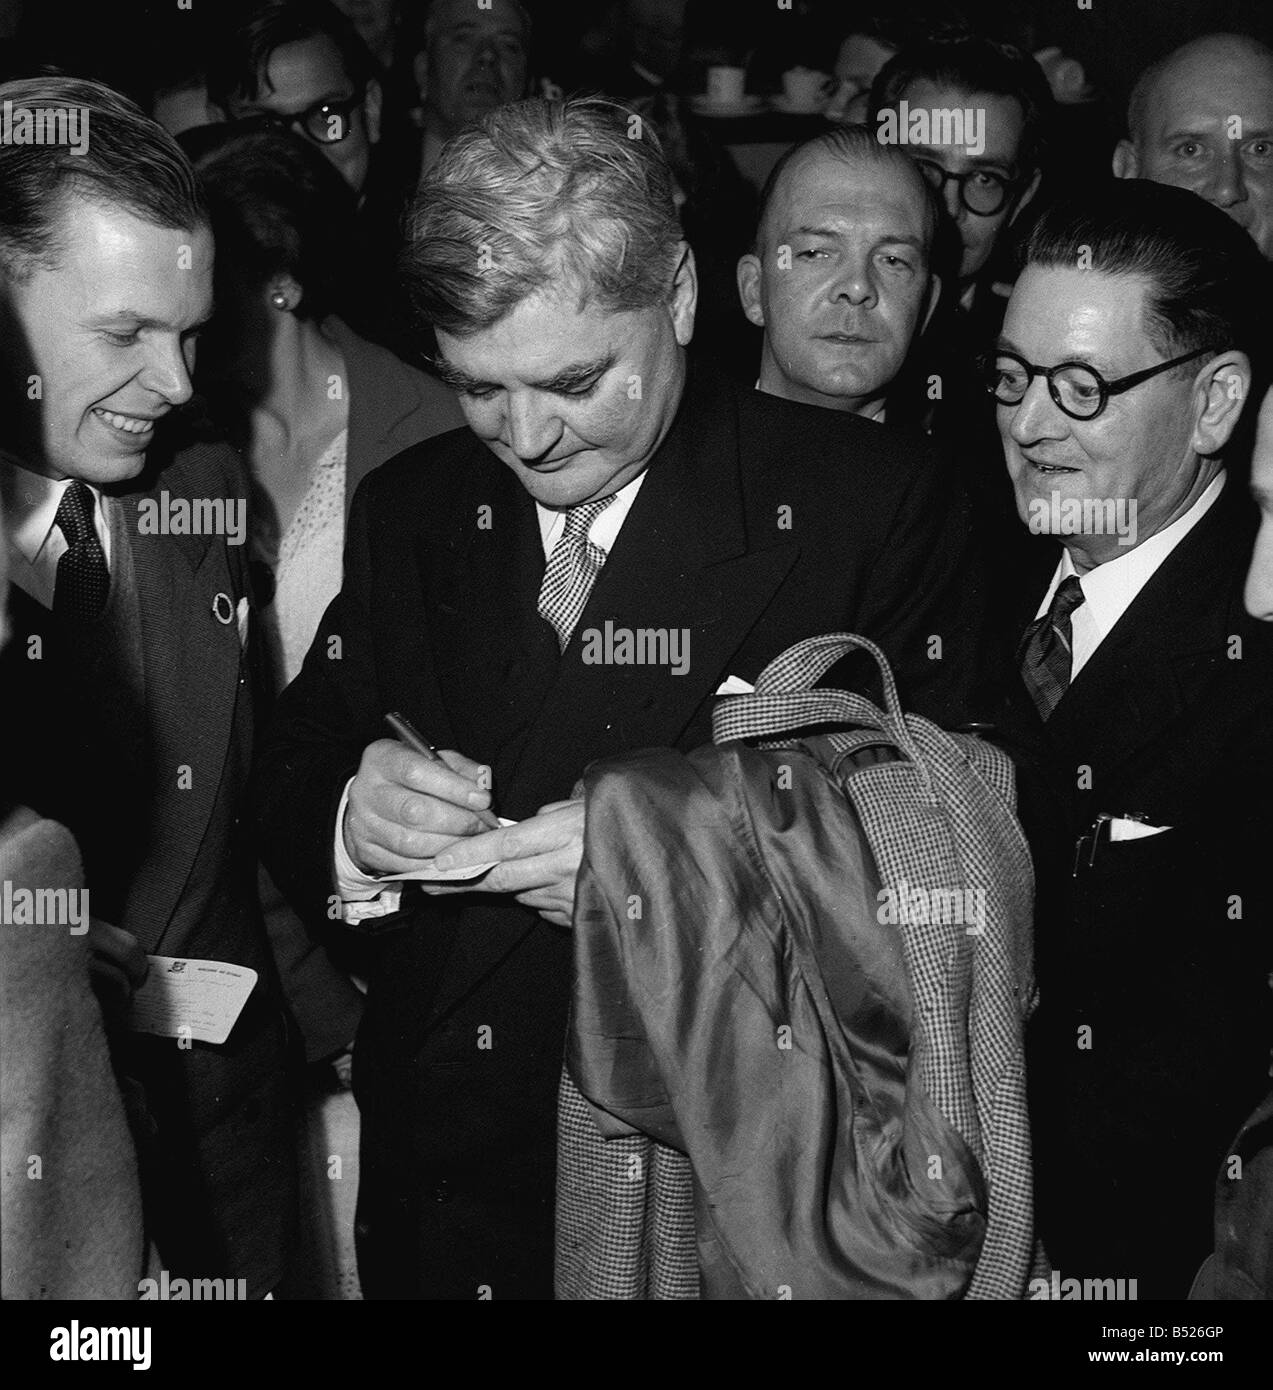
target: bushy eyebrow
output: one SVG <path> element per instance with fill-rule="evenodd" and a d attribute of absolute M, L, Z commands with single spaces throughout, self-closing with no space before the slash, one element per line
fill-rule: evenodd
<path fill-rule="evenodd" d="M 96 328 L 106 328 L 117 325 L 127 325 L 138 330 L 149 330 L 172 331 L 172 325 L 165 321 L 157 319 L 128 308 L 121 309 L 95 315 L 88 319 L 88 326 Z M 196 323 L 180 331 L 188 333 L 195 331 L 205 326 L 214 314 L 211 310 Z"/>
<path fill-rule="evenodd" d="M 617 359 L 617 353 L 612 351 L 603 358 L 569 365 L 548 378 L 527 382 L 533 388 L 559 393 L 575 390 L 598 378 L 613 367 Z M 433 366 L 439 378 L 454 390 L 469 394 L 500 390 L 500 384 L 479 379 L 457 367 L 439 354 L 433 358 Z"/>

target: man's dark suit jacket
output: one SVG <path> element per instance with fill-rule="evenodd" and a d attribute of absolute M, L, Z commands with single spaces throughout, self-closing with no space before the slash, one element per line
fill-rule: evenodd
<path fill-rule="evenodd" d="M 322 331 L 338 348 L 344 360 L 349 407 L 345 474 L 346 518 L 358 485 L 369 472 L 406 448 L 465 423 L 455 393 L 431 376 L 403 361 L 389 350 L 358 335 L 335 314 L 323 321 Z M 272 903 L 268 913 L 271 944 L 283 979 L 286 995 L 304 1037 L 307 1061 L 315 1062 L 346 1050 L 357 1029 L 364 998 L 348 976 L 366 971 L 367 939 L 332 933 L 324 944 L 314 939 L 284 905 Z"/>
<path fill-rule="evenodd" d="M 873 637 L 893 659 L 907 706 L 954 723 L 968 718 L 982 599 L 967 562 L 968 512 L 922 437 L 740 389 L 696 366 L 674 425 L 655 457 L 564 656 L 535 607 L 545 564 L 534 500 L 471 432 L 455 432 L 408 451 L 370 475 L 356 496 L 347 534 L 345 587 L 327 614 L 301 674 L 284 695 L 261 755 L 259 814 L 266 865 L 306 917 L 321 923 L 331 887 L 334 813 L 365 746 L 384 735 L 383 713 L 400 710 L 432 741 L 492 765 L 498 812 L 519 820 L 569 793 L 592 759 L 652 745 L 690 749 L 709 741 L 714 690 L 730 674 L 752 681 L 768 661 L 801 637 L 847 628 Z M 361 1110 L 360 1273 L 368 1297 L 512 1297 L 551 1298 L 555 1114 L 571 966 L 570 936 L 509 899 L 480 895 L 416 897 L 378 929 L 383 949 L 354 1055 L 355 1089 Z M 583 664 L 580 634 L 615 626 L 690 629 L 690 668 Z"/>
<path fill-rule="evenodd" d="M 140 534 L 141 502 L 151 498 L 236 498 L 244 492 L 235 457 L 224 445 L 200 442 L 167 457 L 160 439 L 136 488 L 121 492 L 125 532 L 135 578 L 135 607 L 127 623 L 136 660 L 130 661 L 129 642 L 111 643 L 90 673 L 80 641 L 63 632 L 51 613 L 14 586 L 10 597 L 13 636 L 0 662 L 0 686 L 20 737 L 6 739 L 6 787 L 12 797 L 67 825 L 81 846 L 93 913 L 133 933 L 147 953 L 225 960 L 256 969 L 261 979 L 223 1046 L 126 1035 L 112 1040 L 116 1070 L 144 1091 L 145 1109 L 137 1136 L 147 1223 L 166 1268 L 183 1276 L 244 1278 L 254 1298 L 278 1285 L 295 1212 L 294 1141 L 284 1063 L 294 1027 L 286 1014 L 256 901 L 253 857 L 241 814 L 252 744 L 251 686 L 236 615 L 220 620 L 248 594 L 246 546 L 229 545 L 221 535 Z M 125 557 L 112 556 L 113 586 Z"/>
<path fill-rule="evenodd" d="M 1021 813 L 1037 859 L 1036 969 L 1041 1001 L 1028 1035 L 1039 1229 L 1054 1266 L 1065 1277 L 1137 1278 L 1139 1298 L 1183 1298 L 1211 1245 L 1215 1181 L 1233 1136 L 1266 1091 L 1270 1044 L 1270 779 L 1273 775 L 1273 631 L 1244 612 L 1242 592 L 1255 526 L 1248 499 L 1231 477 L 1217 502 L 1163 563 L 1100 646 L 1043 726 L 1018 679 L 1014 715 L 1004 722 L 1027 751 Z M 1083 849 L 1076 872 L 1076 842 L 1100 812 L 1142 815 L 1163 834 Z M 1023 585 L 1017 635 L 1032 621 L 1060 552 L 1054 545 L 1032 584 Z"/>

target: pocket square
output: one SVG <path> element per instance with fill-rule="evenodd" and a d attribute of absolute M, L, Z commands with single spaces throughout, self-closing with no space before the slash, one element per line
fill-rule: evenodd
<path fill-rule="evenodd" d="M 1136 820 L 1124 818 L 1113 818 L 1110 823 L 1110 842 L 1127 841 L 1157 835 L 1173 828 L 1170 826 L 1155 826 Z"/>
<path fill-rule="evenodd" d="M 238 601 L 236 612 L 239 639 L 241 646 L 246 646 L 248 638 L 250 616 L 249 601 L 247 597 L 243 596 Z"/>
<path fill-rule="evenodd" d="M 730 675 L 718 688 L 715 692 L 716 695 L 732 695 L 754 693 L 755 687 L 751 684 L 734 675 Z"/>

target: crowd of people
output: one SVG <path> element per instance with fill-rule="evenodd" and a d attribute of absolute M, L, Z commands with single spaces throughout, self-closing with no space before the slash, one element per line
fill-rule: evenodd
<path fill-rule="evenodd" d="M 1273 888 L 1264 874 L 1273 758 L 1273 412 L 1268 335 L 1273 227 L 1273 51 L 1253 32 L 1200 32 L 1146 66 L 1104 144 L 1082 113 L 1093 86 L 1076 60 L 937 5 L 896 16 L 826 16 L 821 109 L 750 179 L 699 102 L 708 69 L 741 61 L 694 26 L 694 5 L 626 1 L 595 31 L 545 61 L 539 11 L 516 0 L 242 0 L 142 87 L 0 38 L 0 583 L 4 746 L 0 828 L 4 1297 L 134 1299 L 157 1278 L 223 1282 L 247 1298 L 1060 1297 L 1059 1288 L 1130 1284 L 1139 1299 L 1273 1299 Z M 915 953 L 861 885 L 893 893 L 856 817 L 818 822 L 773 763 L 773 839 L 743 826 L 705 754 L 726 703 L 759 687 L 754 738 L 785 651 L 844 632 L 869 639 L 889 669 L 844 651 L 807 686 L 854 692 L 842 725 L 898 694 L 907 716 L 993 754 L 1026 871 L 976 891 L 1027 903 L 1022 977 L 994 1002 L 1021 1073 L 986 1109 L 983 995 L 949 986 L 973 1116 L 953 1115 L 923 1069 Z M 813 938 L 848 1043 L 790 1036 L 794 1003 L 765 999 L 765 1028 L 819 1064 L 834 1181 L 868 1165 L 858 1065 L 878 1067 L 898 1106 L 880 1132 L 924 1214 L 862 1229 L 825 1215 L 802 1158 L 718 1172 L 709 1160 L 774 1120 L 738 1028 L 712 1030 L 721 998 L 762 992 L 750 953 L 797 930 L 740 885 L 773 855 L 823 916 Z M 739 941 L 669 957 L 644 948 L 669 890 L 686 940 L 727 902 Z M 774 1214 L 811 1231 L 791 1269 L 732 1241 Z M 611 1036 L 589 1009 L 623 997 L 673 1011 L 665 1047 L 637 1001 Z M 949 1124 L 956 1161 L 934 1170 L 918 1114 Z M 791 726 L 793 757 L 818 757 L 824 715 Z M 982 913 L 967 968 L 1004 949 Z M 1016 1105 L 1026 1140 L 994 1153 Z"/>

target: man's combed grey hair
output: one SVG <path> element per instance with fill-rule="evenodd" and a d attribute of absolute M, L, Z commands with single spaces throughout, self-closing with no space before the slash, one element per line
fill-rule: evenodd
<path fill-rule="evenodd" d="M 535 292 L 551 287 L 613 311 L 635 310 L 670 301 L 682 232 L 673 199 L 672 176 L 652 126 L 626 108 L 599 98 L 575 98 L 563 101 L 528 100 L 501 106 L 450 142 L 418 191 L 402 266 L 414 310 L 421 319 L 457 337 L 489 328 Z"/>

